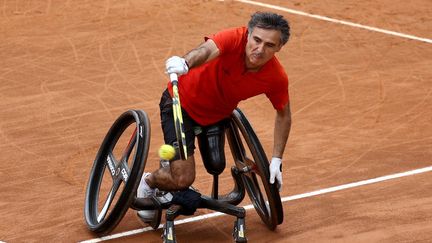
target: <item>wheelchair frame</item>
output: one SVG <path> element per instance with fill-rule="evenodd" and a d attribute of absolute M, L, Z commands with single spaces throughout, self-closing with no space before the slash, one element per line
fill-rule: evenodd
<path fill-rule="evenodd" d="M 145 199 L 136 197 L 136 192 L 147 161 L 150 142 L 150 123 L 147 114 L 141 110 L 130 110 L 123 113 L 113 124 L 106 135 L 97 154 L 92 167 L 87 185 L 84 209 L 85 220 L 89 230 L 98 234 L 106 234 L 113 230 L 123 217 L 129 208 L 136 210 L 156 210 L 156 214 L 149 224 L 152 228 L 157 229 L 160 225 L 162 210 L 166 209 L 166 222 L 164 226 L 163 236 L 164 242 L 176 242 L 174 226 L 174 221 L 181 211 L 181 206 L 172 204 L 168 201 L 155 197 Z M 212 196 L 201 195 L 201 200 L 199 208 L 206 208 L 235 216 L 236 220 L 234 224 L 233 237 L 236 242 L 246 242 L 245 209 L 237 206 L 244 198 L 246 190 L 254 207 L 264 223 L 270 230 L 274 230 L 277 226 L 283 222 L 283 209 L 279 193 L 276 184 L 269 184 L 269 163 L 261 144 L 245 115 L 238 108 L 233 111 L 228 127 L 225 132 L 234 161 L 231 171 L 235 186 L 228 194 L 219 195 L 218 188 L 218 175 L 213 175 Z M 134 129 L 127 145 L 119 159 L 114 156 L 114 151 L 120 138 L 130 126 Z M 111 178 L 111 183 L 109 191 L 103 201 L 103 206 L 99 209 L 101 198 L 100 192 L 103 185 L 110 178 L 104 180 L 104 174 L 108 174 Z"/>

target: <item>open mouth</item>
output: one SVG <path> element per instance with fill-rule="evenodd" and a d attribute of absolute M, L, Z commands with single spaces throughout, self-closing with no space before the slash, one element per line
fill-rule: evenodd
<path fill-rule="evenodd" d="M 262 59 L 262 55 L 258 54 L 252 54 L 251 57 L 252 60 L 255 61 L 260 61 L 258 60 Z"/>

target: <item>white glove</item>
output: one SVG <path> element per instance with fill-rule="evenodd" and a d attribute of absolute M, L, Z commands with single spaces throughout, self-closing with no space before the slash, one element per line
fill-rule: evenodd
<path fill-rule="evenodd" d="M 175 73 L 179 75 L 186 74 L 189 70 L 189 69 L 188 65 L 185 59 L 177 56 L 173 56 L 166 60 L 166 71 L 168 74 Z"/>
<path fill-rule="evenodd" d="M 270 183 L 273 184 L 275 183 L 275 177 L 277 181 L 277 186 L 280 192 L 283 184 L 282 177 L 282 167 L 281 163 L 282 163 L 281 159 L 276 157 L 273 157 L 270 164 L 269 168 L 270 172 Z"/>

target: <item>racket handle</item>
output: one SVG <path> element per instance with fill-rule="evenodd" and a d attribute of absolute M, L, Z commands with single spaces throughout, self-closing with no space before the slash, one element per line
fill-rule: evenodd
<path fill-rule="evenodd" d="M 177 84 L 178 80 L 178 75 L 175 73 L 170 73 L 170 75 L 169 73 L 170 79 L 172 83 L 176 82 Z"/>

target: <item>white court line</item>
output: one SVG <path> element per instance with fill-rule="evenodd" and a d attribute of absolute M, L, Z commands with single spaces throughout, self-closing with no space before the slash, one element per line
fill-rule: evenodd
<path fill-rule="evenodd" d="M 432 43 L 432 39 L 425 38 L 419 37 L 412 35 L 396 32 L 369 26 L 359 24 L 347 21 L 334 19 L 327 17 L 314 14 L 310 14 L 305 12 L 287 8 L 269 4 L 254 1 L 246 0 L 236 0 L 236 1 L 248 4 L 269 8 L 286 12 L 297 15 L 305 16 L 317 19 L 335 23 L 346 25 L 359 28 L 391 35 L 400 37 L 414 40 L 428 43 Z"/>
<path fill-rule="evenodd" d="M 331 187 L 310 192 L 281 198 L 282 202 L 292 201 L 294 200 L 306 198 L 347 189 L 371 184 L 399 178 L 414 175 L 432 171 L 432 166 L 422 168 L 400 173 L 384 176 L 352 183 Z M 82 241 L 79 243 L 94 243 L 133 235 L 149 231 L 153 231 L 153 228 L 148 227 L 129 231 L 106 236 L 104 237 L 98 238 Z M 221 216 L 226 214 L 218 212 L 207 214 L 175 221 L 175 225 L 185 224 L 186 223 L 199 221 L 207 219 Z M 253 205 L 247 205 L 243 207 L 247 210 L 253 209 Z M 159 229 L 164 226 L 160 224 Z"/>

